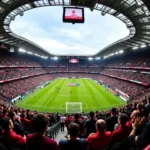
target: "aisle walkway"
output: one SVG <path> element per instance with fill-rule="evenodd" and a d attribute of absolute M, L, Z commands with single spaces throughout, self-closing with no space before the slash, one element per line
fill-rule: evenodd
<path fill-rule="evenodd" d="M 65 137 L 67 134 L 67 129 L 65 127 L 65 131 L 61 131 L 61 129 L 55 139 L 57 142 L 58 144 L 61 139 L 67 139 Z"/>

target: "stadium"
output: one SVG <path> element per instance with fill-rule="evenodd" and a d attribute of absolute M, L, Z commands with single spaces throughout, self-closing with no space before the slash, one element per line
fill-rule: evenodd
<path fill-rule="evenodd" d="M 50 149 L 55 150 L 74 150 L 78 149 L 87 150 L 150 150 L 150 85 L 150 4 L 149 0 L 1 0 L 0 3 L 0 150 L 46 150 Z"/>

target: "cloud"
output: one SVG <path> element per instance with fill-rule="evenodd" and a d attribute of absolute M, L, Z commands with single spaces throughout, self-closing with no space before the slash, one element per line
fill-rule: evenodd
<path fill-rule="evenodd" d="M 119 20 L 109 15 L 104 16 L 106 17 L 101 16 L 99 11 L 95 11 L 91 12 L 92 11 L 85 9 L 85 24 L 75 24 L 75 25 L 63 23 L 62 20 L 62 7 L 46 7 L 44 8 L 40 8 L 32 10 L 25 12 L 24 17 L 17 16 L 14 22 L 11 23 L 11 30 L 17 34 L 30 40 L 34 42 L 44 48 L 52 54 L 59 55 L 93 55 L 106 46 L 122 38 L 123 38 L 129 34 L 129 32 L 125 25 Z"/>

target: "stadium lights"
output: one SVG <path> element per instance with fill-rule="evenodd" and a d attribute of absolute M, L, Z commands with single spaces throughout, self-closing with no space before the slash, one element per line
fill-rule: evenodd
<path fill-rule="evenodd" d="M 58 57 L 54 56 L 56 57 L 53 57 L 54 60 L 58 60 Z"/>
<path fill-rule="evenodd" d="M 134 47 L 131 49 L 135 50 L 139 48 L 138 47 Z"/>
<path fill-rule="evenodd" d="M 110 56 L 104 56 L 103 58 L 105 59 L 109 57 Z"/>
<path fill-rule="evenodd" d="M 111 56 L 114 56 L 114 53 L 112 53 Z"/>
<path fill-rule="evenodd" d="M 118 52 L 115 52 L 115 55 L 118 55 Z"/>
<path fill-rule="evenodd" d="M 121 50 L 120 49 L 119 54 L 121 54 L 125 51 Z"/>
<path fill-rule="evenodd" d="M 150 14 L 149 12 L 145 12 L 145 13 L 148 17 Z"/>
<path fill-rule="evenodd" d="M 33 54 L 33 53 L 29 51 L 26 52 L 31 55 Z"/>
<path fill-rule="evenodd" d="M 40 57 L 42 57 L 40 55 L 35 53 L 34 55 Z"/>
<path fill-rule="evenodd" d="M 19 51 L 19 52 L 26 53 L 26 50 L 20 48 Z"/>
<path fill-rule="evenodd" d="M 142 2 L 137 0 L 136 1 L 139 6 L 143 5 L 142 4 Z"/>
<path fill-rule="evenodd" d="M 94 58 L 97 60 L 98 60 L 102 59 L 99 57 Z"/>
<path fill-rule="evenodd" d="M 93 60 L 93 58 L 91 57 L 89 57 L 88 60 Z"/>
<path fill-rule="evenodd" d="M 145 43 L 144 45 L 141 45 L 141 48 L 145 48 L 146 47 Z"/>

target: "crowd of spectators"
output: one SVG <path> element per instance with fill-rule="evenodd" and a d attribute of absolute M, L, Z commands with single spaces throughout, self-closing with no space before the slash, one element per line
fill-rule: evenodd
<path fill-rule="evenodd" d="M 119 108 L 112 108 L 111 110 L 99 112 L 100 111 L 92 112 L 92 111 L 88 114 L 83 113 L 79 114 L 78 113 L 72 114 L 64 114 L 40 113 L 36 111 L 27 110 L 17 107 L 5 102 L 1 101 L 0 102 L 0 149 L 3 150 L 8 148 L 12 148 L 16 150 L 34 150 L 32 149 L 41 150 L 59 150 L 57 149 L 64 150 L 92 150 L 99 150 L 103 149 L 118 150 L 145 150 L 144 147 L 149 147 L 150 141 L 150 120 L 149 116 L 150 110 L 150 98 L 146 97 L 145 100 L 131 103 Z M 48 136 L 49 129 L 57 122 L 60 122 L 61 126 L 62 132 L 64 131 L 64 125 L 66 126 L 68 133 L 65 140 L 61 140 L 57 143 L 55 140 Z"/>
<path fill-rule="evenodd" d="M 16 68 L 14 69 L 0 69 L 0 81 L 5 80 L 16 78 L 22 77 L 25 76 L 33 76 L 39 74 L 43 74 L 47 73 L 44 69 L 40 68 L 24 68 L 20 69 Z"/>
<path fill-rule="evenodd" d="M 32 60 L 32 58 L 29 59 L 24 56 L 14 56 L 16 55 L 10 56 L 5 56 L 1 55 L 0 58 L 0 66 L 34 66 L 41 67 L 41 65 L 39 64 L 40 63 L 34 60 Z"/>
<path fill-rule="evenodd" d="M 114 60 L 109 62 L 107 65 L 108 66 L 117 66 L 124 67 L 122 66 L 127 67 L 150 67 L 150 60 L 149 55 L 143 55 L 145 56 L 137 55 L 139 56 L 135 55 L 137 56 L 130 55 L 132 56 L 127 56 L 123 57 L 120 59 L 114 59 Z"/>
<path fill-rule="evenodd" d="M 150 74 L 145 74 L 134 70 L 133 72 L 133 70 L 129 70 L 115 69 L 105 69 L 102 71 L 100 72 L 108 75 L 111 75 L 122 78 L 126 78 L 126 79 L 138 81 L 143 82 L 150 84 Z M 148 73 L 150 73 L 149 71 Z"/>
<path fill-rule="evenodd" d="M 15 98 L 20 95 L 23 94 L 28 91 L 33 90 L 34 90 L 34 88 L 42 83 L 53 79 L 52 78 L 50 75 L 46 74 L 47 75 L 41 75 L 32 77 L 19 80 L 17 80 L 10 82 L 2 84 L 0 84 L 0 99 L 5 100 L 13 100 L 11 99 Z"/>

